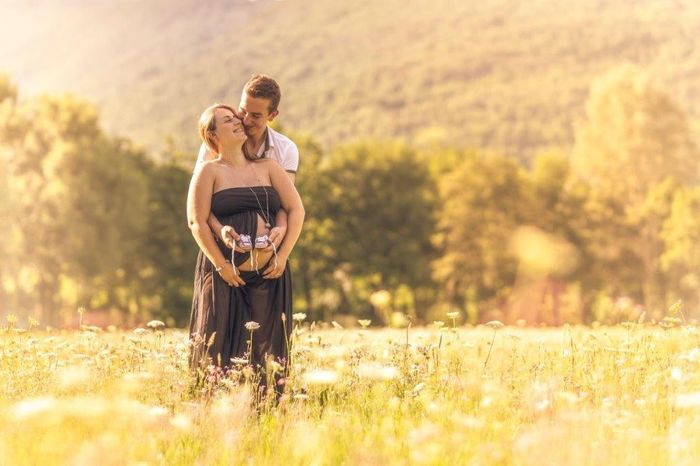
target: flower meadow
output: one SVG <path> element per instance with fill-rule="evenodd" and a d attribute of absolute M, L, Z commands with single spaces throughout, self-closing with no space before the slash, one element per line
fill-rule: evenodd
<path fill-rule="evenodd" d="M 188 370 L 188 341 L 186 331 L 165 328 L 157 321 L 137 330 L 102 329 L 86 326 L 79 330 L 39 330 L 35 321 L 23 330 L 15 318 L 0 330 L 0 459 L 7 465 L 221 465 L 244 464 L 277 465 L 396 465 L 700 465 L 700 331 L 695 325 L 630 323 L 615 326 L 542 328 L 511 327 L 495 322 L 474 327 L 456 327 L 454 318 L 425 327 L 378 329 L 365 320 L 355 328 L 307 323 L 296 315 L 286 392 L 281 398 L 254 396 L 256 374 L 242 357 L 227 375 L 211 369 L 198 379 Z"/>

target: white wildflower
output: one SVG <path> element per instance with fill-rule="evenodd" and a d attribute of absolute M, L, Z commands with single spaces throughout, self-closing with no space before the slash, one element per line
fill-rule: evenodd
<path fill-rule="evenodd" d="M 487 322 L 485 325 L 495 330 L 498 329 L 500 329 L 504 327 L 504 324 L 501 322 L 497 320 L 494 320 Z"/>
<path fill-rule="evenodd" d="M 13 411 L 14 416 L 18 419 L 23 419 L 44 413 L 54 408 L 56 404 L 56 400 L 48 397 L 29 399 L 21 401 L 14 406 Z"/>
<path fill-rule="evenodd" d="M 250 331 L 254 331 L 260 328 L 260 324 L 256 322 L 252 321 L 250 321 L 245 323 L 245 328 Z"/>
<path fill-rule="evenodd" d="M 326 370 L 316 370 L 305 373 L 302 378 L 305 384 L 314 385 L 330 385 L 334 384 L 338 381 L 339 377 L 337 373 L 338 372 Z"/>
<path fill-rule="evenodd" d="M 394 379 L 398 377 L 399 373 L 398 369 L 394 366 L 383 366 L 375 364 L 371 364 L 363 363 L 358 366 L 357 372 L 359 377 L 372 380 L 385 381 Z"/>
<path fill-rule="evenodd" d="M 147 323 L 147 327 L 152 328 L 150 329 L 156 330 L 165 327 L 165 323 L 159 320 L 152 320 Z"/>

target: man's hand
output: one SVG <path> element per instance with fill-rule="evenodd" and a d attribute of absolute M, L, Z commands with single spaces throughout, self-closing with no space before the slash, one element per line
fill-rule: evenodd
<path fill-rule="evenodd" d="M 261 251 L 266 252 L 274 252 L 278 250 L 283 240 L 286 233 L 286 226 L 276 226 L 270 230 L 270 234 L 268 236 L 268 243 L 266 247 L 261 249 Z M 274 243 L 274 248 L 272 247 Z"/>

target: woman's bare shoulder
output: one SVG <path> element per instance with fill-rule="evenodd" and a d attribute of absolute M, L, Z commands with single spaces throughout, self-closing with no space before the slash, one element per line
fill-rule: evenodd
<path fill-rule="evenodd" d="M 260 165 L 257 165 L 264 169 L 269 173 L 276 171 L 282 170 L 280 164 L 275 160 L 266 158 L 264 159 L 258 159 L 253 162 Z"/>
<path fill-rule="evenodd" d="M 217 160 L 208 161 L 200 162 L 196 165 L 194 170 L 193 177 L 202 178 L 215 177 L 216 173 L 219 169 L 220 165 Z"/>
<path fill-rule="evenodd" d="M 204 161 L 206 162 L 201 162 L 202 168 L 211 171 L 220 169 L 222 166 L 221 162 L 217 159 L 213 159 L 215 160 Z"/>
<path fill-rule="evenodd" d="M 258 159 L 254 161 L 255 167 L 260 169 L 263 172 L 268 174 L 274 173 L 279 166 L 278 162 L 272 159 L 265 158 L 263 159 Z"/>

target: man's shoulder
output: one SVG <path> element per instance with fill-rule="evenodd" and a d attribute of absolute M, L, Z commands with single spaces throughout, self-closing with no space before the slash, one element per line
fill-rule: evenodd
<path fill-rule="evenodd" d="M 271 128 L 268 128 L 272 137 L 275 141 L 276 144 L 280 144 L 286 148 L 288 147 L 292 147 L 296 148 L 296 145 L 292 139 L 285 135 Z"/>

